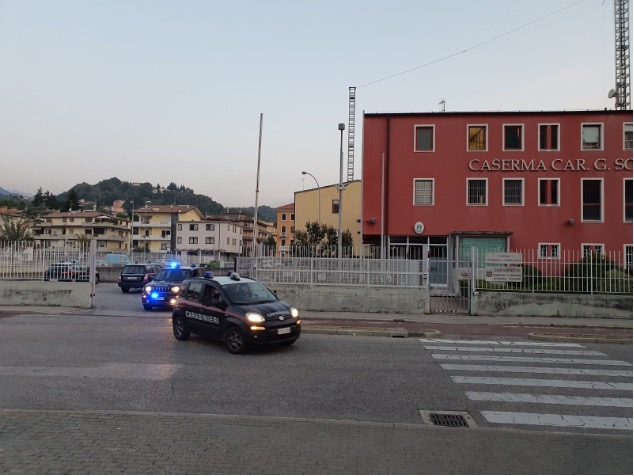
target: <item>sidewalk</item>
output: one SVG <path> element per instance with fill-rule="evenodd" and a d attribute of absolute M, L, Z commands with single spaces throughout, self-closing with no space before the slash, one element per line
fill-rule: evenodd
<path fill-rule="evenodd" d="M 304 333 L 386 336 L 390 337 L 491 336 L 520 336 L 546 340 L 576 340 L 600 342 L 614 342 L 631 343 L 633 323 L 630 319 L 581 318 L 558 317 L 478 316 L 446 313 L 426 315 L 416 314 L 395 314 L 303 311 L 301 315 Z M 0 306 L 0 317 L 30 314 L 56 315 L 83 314 L 102 316 L 149 316 L 145 311 L 134 312 L 62 307 L 30 306 Z"/>

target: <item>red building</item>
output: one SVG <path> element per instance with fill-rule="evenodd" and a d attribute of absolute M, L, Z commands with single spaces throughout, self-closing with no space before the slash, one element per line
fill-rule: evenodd
<path fill-rule="evenodd" d="M 532 250 L 541 258 L 557 258 L 562 251 L 575 250 L 581 253 L 611 251 L 632 260 L 632 111 L 599 111 L 427 113 L 364 113 L 362 234 L 364 243 L 383 246 L 390 256 L 417 258 L 426 244 L 430 245 L 430 254 L 435 257 L 466 258 L 472 246 L 503 251 Z"/>

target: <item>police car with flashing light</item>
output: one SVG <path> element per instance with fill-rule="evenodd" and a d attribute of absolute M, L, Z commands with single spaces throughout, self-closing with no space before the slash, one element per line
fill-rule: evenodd
<path fill-rule="evenodd" d="M 202 278 L 196 278 L 183 281 L 179 297 L 173 308 L 172 320 L 174 337 L 179 340 L 186 340 L 194 333 L 223 341 L 230 352 L 236 354 L 243 354 L 254 344 L 275 344 L 286 346 L 293 344 L 301 335 L 301 323 L 297 309 L 282 301 L 260 282 L 231 273 L 227 276 L 213 277 L 209 272 Z"/>
<path fill-rule="evenodd" d="M 190 267 L 182 267 L 177 263 L 171 263 L 169 266 L 162 269 L 158 272 L 153 280 L 142 288 L 141 298 L 143 306 L 145 310 L 150 310 L 155 307 L 166 308 L 173 308 L 181 289 L 181 283 L 186 279 L 196 277 L 202 277 L 205 271 L 204 268 L 198 267 L 195 264 Z"/>

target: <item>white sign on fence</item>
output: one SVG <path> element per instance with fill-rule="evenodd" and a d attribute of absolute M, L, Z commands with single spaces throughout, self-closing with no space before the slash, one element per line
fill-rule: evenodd
<path fill-rule="evenodd" d="M 485 266 L 485 280 L 491 282 L 522 282 L 522 266 Z"/>
<path fill-rule="evenodd" d="M 522 253 L 518 252 L 504 252 L 500 253 L 487 252 L 485 255 L 485 262 L 489 264 L 503 264 L 522 265 Z"/>

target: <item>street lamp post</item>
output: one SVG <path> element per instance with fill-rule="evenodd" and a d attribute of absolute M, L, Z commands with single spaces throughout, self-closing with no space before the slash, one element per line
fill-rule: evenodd
<path fill-rule="evenodd" d="M 321 204 L 320 191 L 320 186 L 317 180 L 311 173 L 305 171 L 301 171 L 302 175 L 308 175 L 312 177 L 315 181 L 318 189 L 318 222 L 319 226 L 321 224 L 320 215 Z"/>
<path fill-rule="evenodd" d="M 338 210 L 339 214 L 338 219 L 338 258 L 342 258 L 342 214 L 343 202 L 342 198 L 343 184 L 343 132 L 345 129 L 345 123 L 339 123 L 338 128 L 340 132 L 340 174 L 338 187 L 339 193 L 339 203 Z"/>

